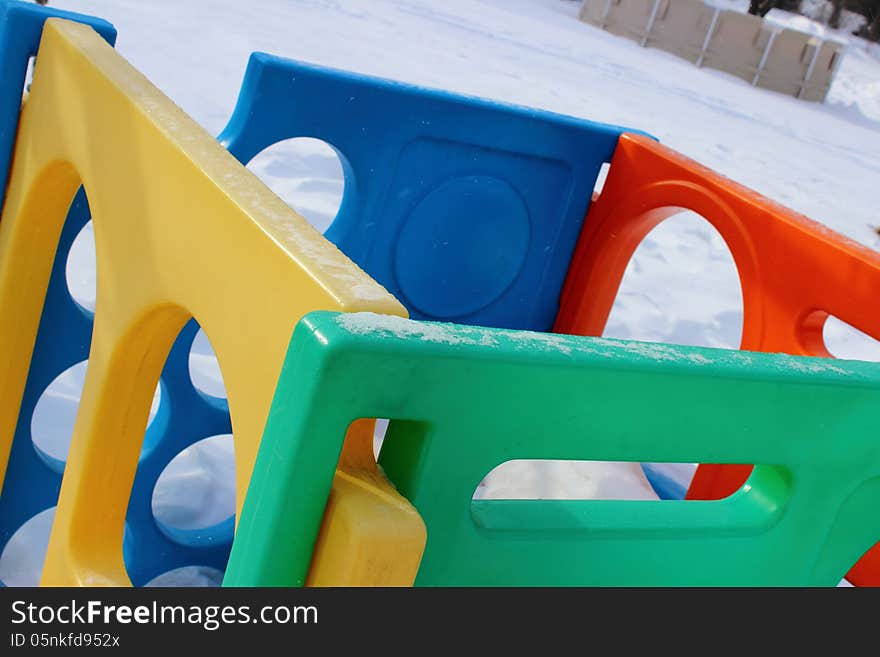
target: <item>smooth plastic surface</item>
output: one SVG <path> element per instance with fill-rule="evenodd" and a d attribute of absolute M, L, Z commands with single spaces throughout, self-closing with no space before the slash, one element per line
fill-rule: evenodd
<path fill-rule="evenodd" d="M 294 323 L 306 312 L 320 308 L 406 313 L 401 305 L 278 199 L 89 28 L 53 18 L 46 23 L 40 48 L 40 66 L 21 117 L 14 164 L 0 230 L 0 337 L 5 347 L 0 357 L 0 443 L 3 465 L 11 444 L 55 254 L 70 201 L 83 184 L 93 215 L 99 283 L 88 369 L 43 574 L 43 584 L 130 584 L 122 556 L 126 516 L 153 392 L 172 344 L 193 316 L 209 334 L 223 372 L 235 436 L 237 505 L 242 503 L 274 389 Z M 418 517 L 398 495 L 401 527 L 422 527 Z M 361 487 L 378 489 L 381 477 L 375 467 Z M 344 510 L 352 497 L 344 486 L 337 495 Z M 349 541 L 360 529 L 342 523 Z M 169 547 L 168 540 L 144 548 L 159 551 Z M 384 509 L 383 522 L 394 524 L 395 514 Z M 195 440 L 218 431 L 208 426 Z M 162 450 L 163 435 L 151 454 Z M 371 518 L 358 518 L 369 529 Z M 382 495 L 396 495 L 388 486 Z"/>
<path fill-rule="evenodd" d="M 737 267 L 742 288 L 744 318 L 741 349 L 829 357 L 821 332 L 829 314 L 880 340 L 880 312 L 876 303 L 880 282 L 880 255 L 720 175 L 670 149 L 638 135 L 622 136 L 601 195 L 591 208 L 565 286 L 555 330 L 562 333 L 601 336 L 627 264 L 642 239 L 662 220 L 683 210 L 693 210 L 709 221 L 725 240 Z M 720 499 L 738 490 L 749 476 L 751 465 L 701 465 L 688 492 L 689 499 Z M 855 584 L 880 584 L 879 545 L 872 566 L 865 564 L 851 575 Z"/>
<path fill-rule="evenodd" d="M 540 111 L 401 84 L 255 53 L 251 56 L 236 109 L 219 140 L 244 163 L 272 144 L 289 138 L 310 137 L 324 140 L 338 151 L 345 175 L 345 190 L 341 208 L 325 236 L 405 304 L 413 317 L 489 326 L 549 330 L 557 313 L 559 292 L 602 164 L 610 160 L 621 132 L 619 128 Z"/>
<path fill-rule="evenodd" d="M 427 525 L 428 541 L 415 584 L 435 585 L 834 585 L 880 531 L 880 453 L 873 431 L 880 394 L 880 369 L 872 364 L 467 327 L 364 314 L 312 313 L 302 320 L 295 331 L 279 382 L 224 581 L 224 585 L 302 585 L 320 521 L 320 501 L 327 498 L 336 461 L 351 417 L 391 417 L 379 462 L 397 489 L 415 505 Z M 675 462 L 760 462 L 745 488 L 728 499 L 713 502 L 568 500 L 471 500 L 480 480 L 497 465 L 516 458 Z"/>

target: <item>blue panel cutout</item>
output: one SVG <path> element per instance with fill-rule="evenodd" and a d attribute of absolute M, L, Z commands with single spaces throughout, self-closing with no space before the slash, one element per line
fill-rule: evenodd
<path fill-rule="evenodd" d="M 271 145 L 290 138 L 309 137 L 324 140 L 339 152 L 347 182 L 340 211 L 325 236 L 405 304 L 413 317 L 505 328 L 550 331 L 558 309 L 558 298 L 602 163 L 610 161 L 622 129 L 556 114 L 406 85 L 256 53 L 252 54 L 236 109 L 220 139 L 239 160 L 246 162 Z"/>

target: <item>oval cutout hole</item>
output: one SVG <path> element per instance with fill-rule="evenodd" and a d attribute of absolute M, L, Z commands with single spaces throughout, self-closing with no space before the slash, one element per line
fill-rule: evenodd
<path fill-rule="evenodd" d="M 334 220 L 342 203 L 345 183 L 343 165 L 336 150 L 323 141 L 311 138 L 295 138 L 279 142 L 265 149 L 251 160 L 246 166 L 275 193 L 323 234 Z"/>
<path fill-rule="evenodd" d="M 153 515 L 158 527 L 170 539 L 185 546 L 203 546 L 231 542 L 233 532 L 235 508 L 235 467 L 233 438 L 231 434 L 223 434 L 203 439 L 186 448 L 174 457 L 161 473 L 154 488 L 151 503 Z"/>
<path fill-rule="evenodd" d="M 741 340 L 743 319 L 741 286 L 733 257 L 719 232 L 698 213 L 683 211 L 664 220 L 645 237 L 628 264 L 603 335 L 607 337 L 729 349 L 738 349 Z M 683 499 L 697 464 L 668 464 L 644 463 L 643 471 L 661 499 Z"/>
<path fill-rule="evenodd" d="M 685 211 L 668 218 L 650 232 L 636 250 L 626 269 L 603 336 L 615 338 L 730 349 L 739 348 L 742 331 L 742 293 L 737 270 L 731 254 L 720 234 L 710 223 L 696 213 Z"/>
<path fill-rule="evenodd" d="M 823 338 L 827 351 L 837 358 L 855 360 L 880 362 L 880 342 L 852 326 L 833 316 L 829 315 L 823 327 Z"/>
<path fill-rule="evenodd" d="M 90 314 L 94 314 L 96 303 L 96 286 L 97 280 L 95 243 L 93 222 L 89 220 L 75 237 L 68 254 L 65 271 L 68 290 L 71 296 L 78 305 Z"/>
<path fill-rule="evenodd" d="M 209 397 L 220 399 L 226 399 L 225 385 L 220 367 L 213 348 L 206 333 L 200 328 L 194 339 L 190 350 L 188 367 L 191 380 L 195 388 Z"/>

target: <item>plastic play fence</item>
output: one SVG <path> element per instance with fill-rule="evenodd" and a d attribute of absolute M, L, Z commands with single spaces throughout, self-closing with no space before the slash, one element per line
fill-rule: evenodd
<path fill-rule="evenodd" d="M 219 139 L 244 161 L 271 144 L 293 136 L 314 136 L 333 142 L 346 161 L 346 201 L 327 234 L 422 316 L 441 317 L 450 312 L 463 313 L 457 321 L 549 330 L 556 314 L 559 293 L 601 165 L 609 161 L 622 130 L 587 121 L 402 85 L 255 54 L 249 63 L 236 113 Z M 162 376 L 159 410 L 147 429 L 125 517 L 124 552 L 127 574 L 134 584 L 143 584 L 165 571 L 185 565 L 206 565 L 224 569 L 233 533 L 232 519 L 215 527 L 185 532 L 161 525 L 152 518 L 151 494 L 161 471 L 176 454 L 202 438 L 231 430 L 225 401 L 200 394 L 191 383 L 186 360 L 197 327 L 189 321 L 171 348 Z M 72 241 L 90 217 L 85 191 L 80 190 L 62 229 L 9 460 L 10 470 L 0 502 L 0 549 L 23 522 L 55 504 L 65 463 L 35 448 L 30 420 L 38 399 L 48 383 L 88 355 L 93 316 L 75 303 L 66 287 L 65 266 Z M 6 16 L 10 34 L 20 34 L 17 22 L 42 23 L 52 12 L 13 2 Z M 33 44 L 9 64 L 24 79 L 28 53 L 36 51 L 40 30 L 30 29 Z M 93 116 L 129 118 L 109 103 L 90 109 Z M 95 96 L 87 80 L 78 79 L 73 98 Z M 484 241 L 497 243 L 497 259 L 486 267 Z M 136 174 L 129 182 L 128 198 L 143 197 Z M 113 142 L 136 150 L 131 134 L 119 134 Z M 95 65 L 122 61 L 106 49 Z M 60 106 L 46 124 L 66 122 Z M 349 283 L 352 293 L 369 294 L 371 288 Z M 41 98 L 41 85 L 34 82 L 30 97 Z M 239 276 L 232 266 L 219 279 Z M 51 58 L 40 56 L 40 76 Z M 97 233 L 106 219 L 94 219 Z M 150 98 L 150 107 L 168 102 Z M 191 267 L 202 268 L 200 259 L 192 259 Z M 316 302 L 313 308 L 328 308 L 327 302 Z M 145 161 L 130 172 L 146 170 Z M 295 238 L 301 228 L 286 229 Z"/>
<path fill-rule="evenodd" d="M 585 0 L 580 11 L 581 20 L 620 36 L 632 39 L 644 46 L 654 47 L 688 60 L 697 65 L 716 69 L 739 77 L 753 85 L 812 101 L 823 101 L 833 81 L 842 58 L 844 45 L 833 40 L 825 40 L 806 33 L 776 25 L 772 21 L 731 9 L 723 9 L 700 0 Z"/>
<path fill-rule="evenodd" d="M 384 471 L 424 518 L 429 538 L 415 583 L 425 585 L 834 585 L 880 532 L 874 506 L 880 491 L 880 463 L 870 427 L 880 393 L 880 370 L 872 364 L 434 324 L 376 315 L 315 313 L 302 320 L 295 333 L 279 385 L 227 571 L 228 584 L 302 585 L 342 440 L 353 417 L 392 417 L 380 460 Z M 477 485 L 496 465 L 519 458 L 687 462 L 760 462 L 743 490 L 721 501 L 472 500 Z M 335 403 L 315 404 L 314 399 L 332 399 Z"/>
<path fill-rule="evenodd" d="M 873 300 L 880 285 L 880 255 L 722 176 L 668 148 L 636 135 L 624 135 L 620 140 L 602 193 L 591 209 L 570 270 L 554 331 L 597 336 L 602 334 L 626 266 L 639 243 L 661 220 L 685 210 L 695 211 L 711 223 L 727 244 L 739 273 L 743 299 L 743 329 L 741 349 L 752 351 L 781 352 L 794 355 L 831 357 L 823 341 L 823 326 L 831 314 L 872 337 L 880 340 L 880 315 Z M 689 499 L 716 499 L 728 496 L 741 487 L 749 476 L 751 465 L 701 465 L 688 492 Z M 851 577 L 858 582 L 880 584 L 880 545 Z"/>
<path fill-rule="evenodd" d="M 0 231 L 0 332 L 6 348 L 0 362 L 0 476 L 0 548 L 26 519 L 58 502 L 43 584 L 139 584 L 181 565 L 224 565 L 232 543 L 225 584 L 834 584 L 880 535 L 880 448 L 868 428 L 879 382 L 874 365 L 797 357 L 825 355 L 820 329 L 829 312 L 877 338 L 880 320 L 867 301 L 880 273 L 880 257 L 652 142 L 620 128 L 383 81 L 255 54 L 250 61 L 236 111 L 218 144 L 114 52 L 112 27 L 98 20 L 14 2 L 0 4 L 3 93 L 0 122 L 18 129 Z M 600 334 L 625 265 L 641 238 L 674 208 L 696 209 L 723 233 L 740 271 L 745 307 L 743 349 L 790 352 L 793 358 L 497 330 L 506 328 Z M 702 466 L 690 495 L 708 478 L 737 482 L 726 499 L 712 502 L 470 501 L 477 484 L 495 465 L 514 458 L 694 461 L 760 466 Z M 230 430 L 235 434 L 237 521 L 198 536 L 171 533 L 153 519 L 149 500 L 158 475 L 175 454 L 203 437 Z M 342 208 L 324 238 L 240 165 L 273 143 L 298 135 L 324 139 L 338 150 L 347 178 Z M 38 451 L 29 432 L 38 395 L 53 378 L 88 355 L 89 365 L 67 464 Z M 72 240 L 91 215 L 95 233 L 99 290 L 94 315 L 76 305 L 66 288 L 64 268 Z M 185 362 L 197 325 L 202 324 L 215 347 L 228 391 L 228 405 L 195 391 Z M 372 417 L 392 417 L 379 468 L 372 454 Z M 33 82 L 18 116 L 25 71 L 42 32 Z M 610 174 L 597 203 L 589 204 L 601 166 L 610 161 Z M 880 575 L 863 559 L 858 583 L 880 583 Z M 161 380 L 160 410 L 147 428 L 149 401 Z M 623 413 L 635 401 L 651 413 Z"/>

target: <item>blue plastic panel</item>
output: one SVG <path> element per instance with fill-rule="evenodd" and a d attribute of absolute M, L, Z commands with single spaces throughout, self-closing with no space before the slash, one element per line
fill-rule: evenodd
<path fill-rule="evenodd" d="M 324 140 L 339 153 L 346 179 L 342 206 L 325 236 L 405 304 L 413 317 L 497 327 L 550 331 L 558 309 L 558 298 L 602 164 L 610 161 L 622 129 L 579 119 L 329 69 L 259 53 L 252 54 L 236 109 L 220 140 L 244 163 L 272 144 L 291 138 L 308 137 Z"/>

